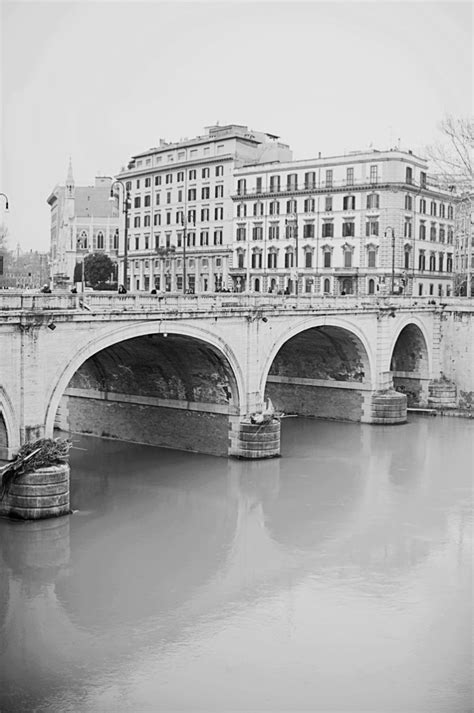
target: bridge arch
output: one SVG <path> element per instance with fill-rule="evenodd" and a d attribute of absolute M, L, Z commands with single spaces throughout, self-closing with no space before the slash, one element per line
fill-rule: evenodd
<path fill-rule="evenodd" d="M 304 332 L 313 329 L 318 329 L 327 328 L 337 330 L 341 330 L 341 335 L 344 332 L 358 343 L 360 348 L 360 354 L 364 367 L 364 381 L 372 384 L 375 380 L 375 358 L 367 338 L 364 332 L 346 319 L 332 318 L 325 317 L 310 317 L 301 320 L 290 329 L 287 330 L 272 344 L 263 369 L 260 382 L 260 390 L 263 395 L 271 368 L 280 350 L 291 340 Z"/>
<path fill-rule="evenodd" d="M 189 340 L 189 344 L 195 349 L 204 347 L 209 357 L 217 361 L 229 377 L 229 413 L 239 413 L 245 400 L 244 380 L 241 368 L 233 351 L 219 335 L 204 328 L 180 322 L 147 323 L 128 325 L 124 327 L 109 329 L 93 339 L 87 341 L 80 349 L 76 351 L 67 365 L 52 385 L 46 399 L 45 431 L 48 436 L 52 434 L 56 415 L 61 399 L 73 377 L 88 360 L 108 349 L 129 344 L 138 338 L 147 337 L 158 340 L 170 337 L 161 345 L 171 345 L 174 336 L 183 346 L 183 340 Z"/>
<path fill-rule="evenodd" d="M 262 373 L 260 386 L 263 398 L 270 397 L 276 408 L 282 412 L 328 419 L 361 421 L 364 417 L 367 395 L 372 392 L 375 379 L 374 355 L 366 334 L 345 319 L 331 318 L 326 317 L 310 317 L 299 321 L 291 330 L 287 331 L 272 344 Z"/>
<path fill-rule="evenodd" d="M 420 319 L 409 317 L 397 325 L 388 354 L 387 370 L 392 373 L 394 388 L 398 391 L 406 394 L 409 406 L 420 405 L 426 401 L 428 392 L 428 384 L 433 370 L 433 355 L 428 345 L 431 343 L 425 323 Z"/>
<path fill-rule="evenodd" d="M 10 399 L 4 388 L 0 384 L 0 458 L 9 459 L 20 447 L 20 432 L 16 416 Z M 3 431 L 3 437 L 1 433 Z"/>

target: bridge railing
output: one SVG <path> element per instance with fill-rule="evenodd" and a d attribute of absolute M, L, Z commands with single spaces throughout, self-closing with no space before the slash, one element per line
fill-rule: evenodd
<path fill-rule="evenodd" d="M 370 309 L 393 305 L 402 308 L 432 308 L 434 304 L 450 306 L 463 306 L 474 301 L 463 298 L 444 298 L 400 296 L 358 296 L 354 295 L 338 296 L 309 294 L 291 295 L 282 295 L 247 293 L 209 293 L 194 295 L 184 295 L 180 293 L 163 293 L 155 295 L 141 292 L 120 295 L 115 292 L 87 292 L 83 294 L 73 294 L 65 292 L 41 293 L 4 291 L 0 290 L 0 311 L 90 310 L 96 312 L 131 311 L 164 312 L 206 312 L 216 310 L 243 311 L 263 309 L 291 310 L 296 309 L 326 310 L 331 309 Z"/>

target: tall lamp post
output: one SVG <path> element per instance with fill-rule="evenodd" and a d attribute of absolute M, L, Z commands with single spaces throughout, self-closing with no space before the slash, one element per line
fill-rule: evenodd
<path fill-rule="evenodd" d="M 293 225 L 294 229 L 295 247 L 295 295 L 298 296 L 299 287 L 298 284 L 299 280 L 298 271 L 298 217 L 296 213 L 292 213 L 286 220 L 286 225 L 289 226 Z"/>
<path fill-rule="evenodd" d="M 110 200 L 116 200 L 116 195 L 114 192 L 114 186 L 121 186 L 123 191 L 123 212 L 125 217 L 124 234 L 124 247 L 123 258 L 124 262 L 123 275 L 123 284 L 126 290 L 127 289 L 128 273 L 128 213 L 130 206 L 130 191 L 124 182 L 118 179 L 112 183 L 110 191 Z"/>
<path fill-rule="evenodd" d="M 183 284 L 182 288 L 183 290 L 183 294 L 186 294 L 187 289 L 186 286 L 187 279 L 186 264 L 186 258 L 187 236 L 187 232 L 188 224 L 190 224 L 194 227 L 196 226 L 195 219 L 189 220 L 184 211 L 183 210 L 181 223 L 183 228 Z"/>
<path fill-rule="evenodd" d="M 387 232 L 391 230 L 391 247 L 392 251 L 391 270 L 391 293 L 393 296 L 394 292 L 395 268 L 395 235 L 394 228 L 388 225 L 385 232 L 385 237 L 387 237 Z"/>
<path fill-rule="evenodd" d="M 8 198 L 6 194 L 2 192 L 1 194 L 0 192 L 0 196 L 3 196 L 5 199 L 5 210 L 8 211 L 9 209 L 9 203 Z"/>

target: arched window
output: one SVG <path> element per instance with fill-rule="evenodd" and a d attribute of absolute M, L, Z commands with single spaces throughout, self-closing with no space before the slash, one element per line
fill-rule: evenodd
<path fill-rule="evenodd" d="M 254 282 L 254 291 L 256 292 L 260 292 L 260 279 L 258 278 L 256 278 Z"/>
<path fill-rule="evenodd" d="M 409 269 L 410 265 L 410 252 L 409 250 L 405 250 L 404 253 L 404 269 Z"/>
<path fill-rule="evenodd" d="M 104 235 L 102 231 L 99 231 L 97 234 L 97 249 L 101 250 L 104 249 Z"/>
<path fill-rule="evenodd" d="M 115 232 L 113 238 L 113 248 L 114 250 L 118 250 L 119 236 L 119 229 L 117 228 L 116 227 Z"/>
<path fill-rule="evenodd" d="M 431 271 L 435 271 L 436 269 L 436 260 L 435 255 L 433 252 L 430 256 L 429 261 L 429 270 Z"/>
<path fill-rule="evenodd" d="M 369 279 L 368 286 L 368 294 L 374 294 L 375 292 L 375 282 L 373 279 Z"/>
<path fill-rule="evenodd" d="M 86 231 L 82 230 L 79 237 L 77 241 L 77 249 L 83 249 L 83 250 L 87 249 L 88 245 L 88 235 Z"/>
<path fill-rule="evenodd" d="M 323 290 L 325 294 L 329 294 L 330 292 L 330 281 L 329 279 L 325 279 L 324 282 L 324 286 Z"/>

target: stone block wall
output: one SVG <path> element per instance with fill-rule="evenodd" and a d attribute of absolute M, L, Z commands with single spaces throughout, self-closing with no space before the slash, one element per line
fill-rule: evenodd
<path fill-rule="evenodd" d="M 320 386 L 313 386 L 306 384 L 280 383 L 272 382 L 269 378 L 266 391 L 266 398 L 270 397 L 276 409 L 288 414 L 295 413 L 301 416 L 309 416 L 332 420 L 360 421 L 362 417 L 363 403 L 363 390 L 351 388 L 335 388 Z"/>

